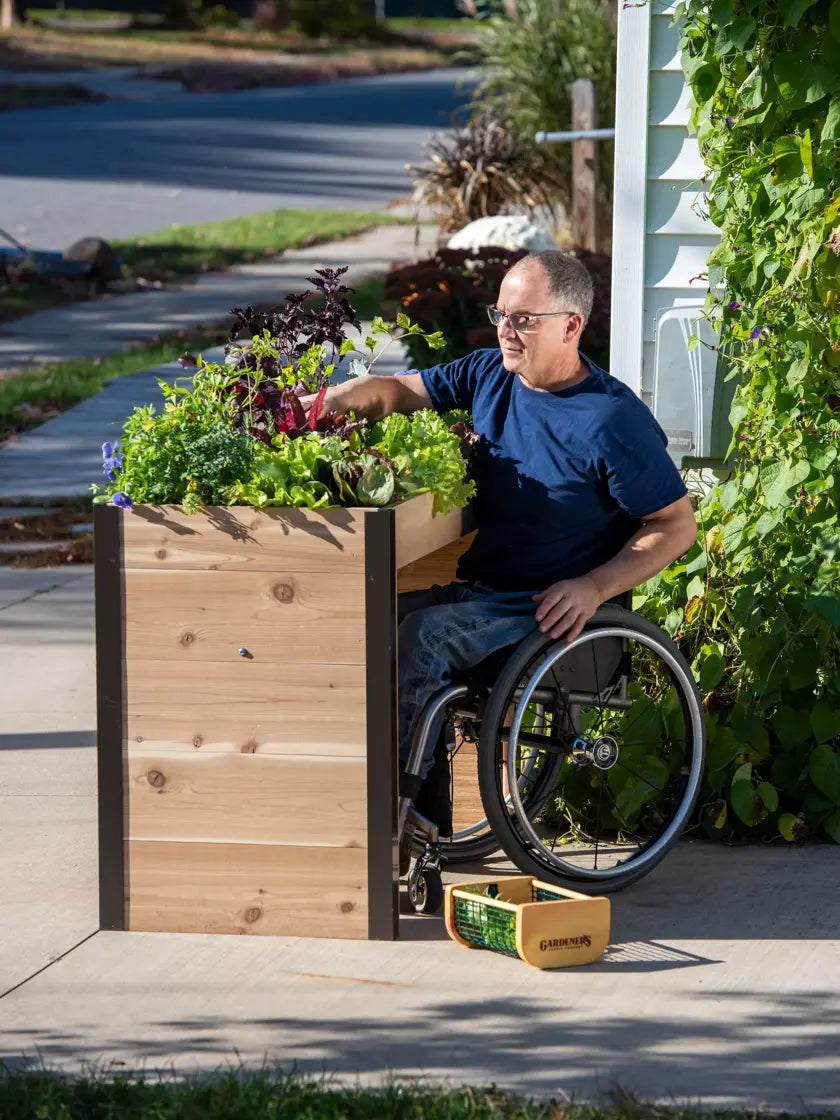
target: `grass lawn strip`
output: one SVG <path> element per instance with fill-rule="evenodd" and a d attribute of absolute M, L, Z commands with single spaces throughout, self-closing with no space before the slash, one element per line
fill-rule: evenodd
<path fill-rule="evenodd" d="M 172 226 L 147 236 L 113 242 L 121 257 L 127 283 L 134 284 L 182 281 L 195 275 L 267 259 L 286 251 L 360 234 L 376 226 L 400 224 L 402 220 L 391 215 L 351 210 L 346 211 L 281 209 L 210 223 Z M 0 323 L 32 312 L 91 297 L 89 281 L 47 280 L 32 276 L 25 282 L 0 285 Z"/>
<path fill-rule="evenodd" d="M 92 1078 L 71 1081 L 42 1072 L 0 1072 L 0 1112 L 6 1120 L 163 1120 L 249 1120 L 259 1117 L 268 1120 L 521 1120 L 760 1120 L 765 1114 L 749 1110 L 704 1111 L 647 1104 L 623 1092 L 613 1093 L 610 1103 L 601 1106 L 544 1101 L 515 1097 L 490 1089 L 426 1090 L 395 1083 L 380 1090 L 330 1089 L 328 1083 L 281 1075 L 236 1073 L 179 1082 L 168 1081 Z M 835 1120 L 829 1113 L 810 1120 Z"/>
<path fill-rule="evenodd" d="M 152 235 L 113 242 L 129 275 L 147 280 L 164 280 L 218 270 L 275 256 L 282 252 L 362 233 L 378 225 L 399 224 L 399 219 L 387 214 L 349 210 L 307 210 L 279 209 L 216 222 L 170 226 Z"/>

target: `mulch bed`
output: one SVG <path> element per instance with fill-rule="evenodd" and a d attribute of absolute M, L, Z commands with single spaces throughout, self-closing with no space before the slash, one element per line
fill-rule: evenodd
<path fill-rule="evenodd" d="M 50 503 L 51 512 L 0 521 L 0 566 L 28 569 L 61 566 L 70 563 L 93 563 L 93 548 L 92 515 L 90 503 L 72 502 L 64 504 Z"/>

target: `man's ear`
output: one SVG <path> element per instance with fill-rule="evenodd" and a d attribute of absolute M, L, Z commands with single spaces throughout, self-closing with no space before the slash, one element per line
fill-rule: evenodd
<path fill-rule="evenodd" d="M 583 317 L 576 313 L 569 316 L 566 322 L 565 341 L 570 343 L 577 340 L 582 332 L 583 328 Z"/>

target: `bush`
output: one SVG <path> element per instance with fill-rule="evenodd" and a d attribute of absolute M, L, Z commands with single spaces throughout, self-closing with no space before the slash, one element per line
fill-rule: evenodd
<path fill-rule="evenodd" d="M 496 329 L 487 318 L 486 307 L 496 301 L 501 280 L 508 269 L 527 254 L 524 250 L 514 251 L 502 248 L 489 247 L 474 251 L 442 249 L 435 256 L 391 271 L 385 280 L 385 306 L 388 311 L 393 304 L 426 331 L 441 331 L 447 346 L 436 354 L 436 362 L 447 362 L 466 355 L 475 349 L 498 346 Z M 593 278 L 595 297 L 592 315 L 581 341 L 581 349 L 599 365 L 606 367 L 609 357 L 610 290 L 611 260 L 609 255 L 576 250 L 574 255 L 588 268 Z M 407 337 L 403 341 L 412 364 L 420 368 L 429 364 L 427 351 L 415 338 Z"/>

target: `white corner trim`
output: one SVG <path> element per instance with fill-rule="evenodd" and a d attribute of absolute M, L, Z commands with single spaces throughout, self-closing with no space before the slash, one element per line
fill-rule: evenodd
<path fill-rule="evenodd" d="M 650 4 L 619 8 L 616 90 L 616 122 L 613 223 L 610 372 L 639 394 L 642 386 L 645 241 L 651 26 Z"/>

